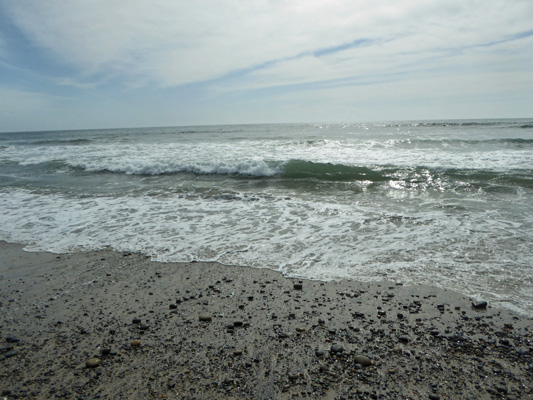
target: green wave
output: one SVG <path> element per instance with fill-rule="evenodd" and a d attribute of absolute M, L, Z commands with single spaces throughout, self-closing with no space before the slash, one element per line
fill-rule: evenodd
<path fill-rule="evenodd" d="M 391 179 L 379 171 L 371 169 L 367 167 L 359 166 L 352 166 L 340 164 L 324 163 L 316 163 L 308 161 L 298 160 L 292 160 L 287 163 L 284 168 L 283 177 L 290 179 L 309 179 L 325 181 L 368 181 L 377 182 Z"/>

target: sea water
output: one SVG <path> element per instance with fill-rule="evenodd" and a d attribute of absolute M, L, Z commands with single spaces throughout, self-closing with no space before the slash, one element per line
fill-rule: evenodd
<path fill-rule="evenodd" d="M 240 125 L 10 133 L 0 133 L 0 240 L 27 243 L 26 250 L 64 252 L 106 248 L 143 253 L 158 261 L 210 261 L 278 270 L 289 276 L 325 280 L 348 278 L 366 281 L 386 279 L 407 284 L 428 284 L 448 288 L 533 315 L 533 120 L 414 121 L 393 123 Z"/>

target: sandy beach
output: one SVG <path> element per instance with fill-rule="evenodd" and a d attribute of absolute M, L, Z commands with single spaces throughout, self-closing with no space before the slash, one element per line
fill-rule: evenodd
<path fill-rule="evenodd" d="M 105 251 L 62 254 L 25 252 L 22 245 L 0 243 L 0 390 L 3 398 L 70 399 L 294 399 L 533 399 L 533 324 L 530 318 L 484 304 L 454 292 L 427 286 L 408 286 L 393 282 L 363 283 L 353 281 L 325 282 L 289 279 L 272 270 L 225 266 L 214 263 L 157 263 L 140 254 Z"/>

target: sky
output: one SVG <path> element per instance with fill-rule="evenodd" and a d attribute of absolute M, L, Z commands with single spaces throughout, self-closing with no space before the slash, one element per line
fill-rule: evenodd
<path fill-rule="evenodd" d="M 150 0 L 0 0 L 0 132 L 14 131 L 290 122 L 356 122 L 433 119 L 509 118 L 533 117 L 533 0 L 523 0 Z"/>

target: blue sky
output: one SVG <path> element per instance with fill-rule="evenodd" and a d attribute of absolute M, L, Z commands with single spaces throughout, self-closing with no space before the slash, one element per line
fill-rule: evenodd
<path fill-rule="evenodd" d="M 75 0 L 0 0 L 0 131 L 9 131 L 275 122 L 355 122 L 418 119 L 533 117 L 533 1 L 529 0 L 406 0 L 402 1 L 364 0 L 199 0 L 194 2 L 178 0 Z"/>

